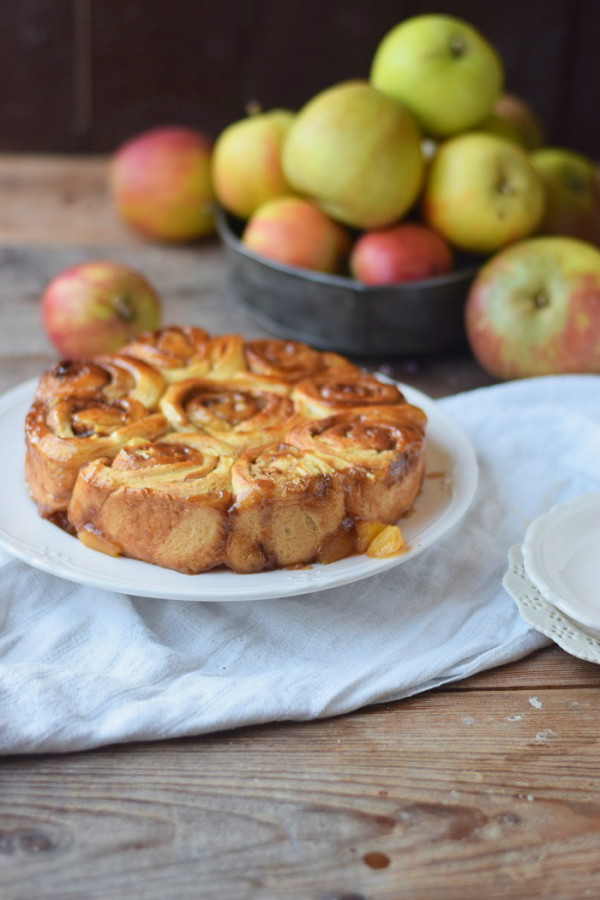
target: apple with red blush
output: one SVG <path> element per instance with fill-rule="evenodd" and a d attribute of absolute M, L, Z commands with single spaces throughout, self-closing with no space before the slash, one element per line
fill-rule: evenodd
<path fill-rule="evenodd" d="M 465 307 L 466 334 L 474 355 L 484 369 L 501 380 L 560 373 L 600 373 L 600 251 L 592 245 L 573 238 L 552 236 L 532 238 L 513 245 L 491 258 L 481 269 L 470 290 Z"/>
<path fill-rule="evenodd" d="M 433 229 L 417 223 L 404 223 L 392 227 L 366 232 L 360 236 L 354 245 L 350 258 L 350 270 L 355 279 L 368 285 L 381 285 L 417 281 L 448 273 L 454 268 L 454 254 L 447 242 Z"/>
<path fill-rule="evenodd" d="M 174 243 L 185 242 L 204 237 L 214 230 L 213 214 L 215 201 L 211 175 L 212 143 L 202 132 L 190 128 L 173 126 L 153 129 L 136 136 L 121 146 L 113 156 L 110 169 L 110 190 L 118 213 L 127 224 L 151 239 Z"/>
<path fill-rule="evenodd" d="M 263 203 L 250 218 L 242 235 L 242 241 L 246 247 L 259 255 L 280 263 L 301 268 L 328 273 L 339 273 L 345 267 L 351 243 L 348 231 L 323 212 L 313 202 L 292 196 L 283 196 Z"/>
<path fill-rule="evenodd" d="M 120 264 L 107 261 L 90 261 L 72 267 L 58 274 L 47 286 L 42 297 L 42 320 L 47 337 L 63 357 L 78 358 L 116 351 L 143 331 L 156 329 L 160 325 L 161 309 L 159 296 L 151 285 L 140 273 Z"/>

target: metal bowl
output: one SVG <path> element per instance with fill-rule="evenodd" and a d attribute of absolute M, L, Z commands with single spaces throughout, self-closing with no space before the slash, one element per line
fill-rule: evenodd
<path fill-rule="evenodd" d="M 465 344 L 463 313 L 467 293 L 478 269 L 473 260 L 460 260 L 457 269 L 449 274 L 417 282 L 380 286 L 367 286 L 348 277 L 320 273 L 289 266 L 263 258 L 247 248 L 240 239 L 245 224 L 220 208 L 216 217 L 217 230 L 223 242 L 230 265 L 230 276 L 233 290 L 239 302 L 257 323 L 278 336 L 302 341 L 317 348 L 358 355 L 379 356 L 422 355 L 457 349 Z"/>

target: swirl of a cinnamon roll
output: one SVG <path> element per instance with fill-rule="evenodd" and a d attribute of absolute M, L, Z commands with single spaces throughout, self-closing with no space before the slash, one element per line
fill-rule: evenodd
<path fill-rule="evenodd" d="M 174 430 L 185 431 L 198 430 L 227 442 L 240 450 L 253 444 L 260 445 L 279 440 L 291 422 L 294 411 L 294 406 L 284 385 L 275 386 L 267 381 L 250 377 L 242 379 L 221 380 L 195 379 L 180 382 L 169 386 L 161 402 L 161 410 Z"/>
<path fill-rule="evenodd" d="M 275 378 L 288 383 L 293 383 L 329 369 L 338 368 L 356 368 L 345 358 L 334 353 L 317 351 L 302 343 L 290 340 L 261 339 L 247 341 L 245 345 L 245 357 L 248 370 L 256 374 Z"/>
<path fill-rule="evenodd" d="M 305 452 L 321 456 L 342 473 L 345 487 L 346 511 L 353 518 L 391 524 L 410 509 L 419 491 L 424 473 L 426 422 L 426 415 L 417 407 L 406 403 L 388 407 L 365 407 L 319 419 L 305 420 L 291 428 L 285 440 Z"/>
<path fill-rule="evenodd" d="M 82 542 L 90 547 L 112 555 L 124 555 L 191 574 L 205 571 L 222 563 L 228 533 L 227 510 L 231 502 L 231 470 L 233 458 L 220 452 L 218 444 L 200 434 L 168 435 L 153 443 L 137 440 L 123 447 L 113 460 L 95 459 L 83 467 L 78 474 L 69 506 L 68 516 Z"/>
<path fill-rule="evenodd" d="M 247 573 L 319 560 L 321 551 L 341 530 L 344 518 L 344 499 L 343 488 L 333 467 L 322 457 L 303 452 L 283 442 L 245 450 L 234 463 L 231 472 L 234 504 L 230 512 L 230 532 L 225 555 L 225 563 L 234 570 Z"/>
<path fill-rule="evenodd" d="M 58 363 L 41 377 L 36 393 L 36 399 L 48 401 L 64 396 L 100 398 L 109 402 L 117 399 L 126 398 L 141 402 L 148 410 L 156 406 L 166 386 L 164 379 L 158 371 L 144 361 L 118 354 L 97 356 L 91 359 L 64 360 Z"/>
<path fill-rule="evenodd" d="M 123 349 L 123 353 L 145 361 L 159 370 L 167 382 L 171 383 L 197 377 L 227 378 L 245 369 L 243 350 L 243 339 L 237 334 L 225 335 L 211 338 L 207 332 L 200 328 L 171 326 L 145 333 Z"/>
<path fill-rule="evenodd" d="M 298 382 L 293 389 L 292 397 L 301 414 L 311 417 L 327 416 L 360 406 L 377 406 L 401 404 L 406 402 L 403 395 L 396 385 L 380 381 L 362 370 L 342 367 L 324 372 Z"/>
<path fill-rule="evenodd" d="M 25 426 L 26 448 L 26 474 L 30 492 L 43 516 L 66 509 L 79 469 L 88 461 L 98 456 L 114 457 L 123 445 L 133 438 L 140 437 L 152 440 L 167 430 L 166 419 L 159 413 L 152 414 L 140 401 L 129 398 L 120 398 L 110 401 L 99 398 L 64 396 L 52 402 L 34 401 L 27 415 Z"/>

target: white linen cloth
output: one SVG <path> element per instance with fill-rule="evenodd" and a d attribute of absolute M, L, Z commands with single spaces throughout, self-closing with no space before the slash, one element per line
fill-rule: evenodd
<path fill-rule="evenodd" d="M 502 586 L 509 547 L 522 538 L 529 522 L 556 502 L 566 501 L 600 486 L 600 376 L 570 376 L 524 380 L 468 392 L 438 401 L 473 440 L 480 467 L 480 481 L 474 504 L 461 522 L 437 544 L 415 558 L 379 576 L 329 590 L 290 598 L 248 602 L 195 603 L 130 597 L 81 586 L 38 571 L 0 551 L 0 753 L 79 750 L 110 743 L 200 734 L 255 723 L 334 716 L 368 704 L 402 698 L 519 658 L 549 642 L 521 619 L 514 603 Z"/>

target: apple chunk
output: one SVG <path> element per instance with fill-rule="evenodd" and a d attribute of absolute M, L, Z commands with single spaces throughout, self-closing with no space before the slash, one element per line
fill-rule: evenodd
<path fill-rule="evenodd" d="M 588 244 L 571 238 L 555 237 L 539 237 L 524 241 L 498 254 L 481 270 L 470 291 L 465 308 L 467 336 L 475 357 L 486 370 L 501 379 L 564 373 L 600 373 L 600 251 Z"/>

